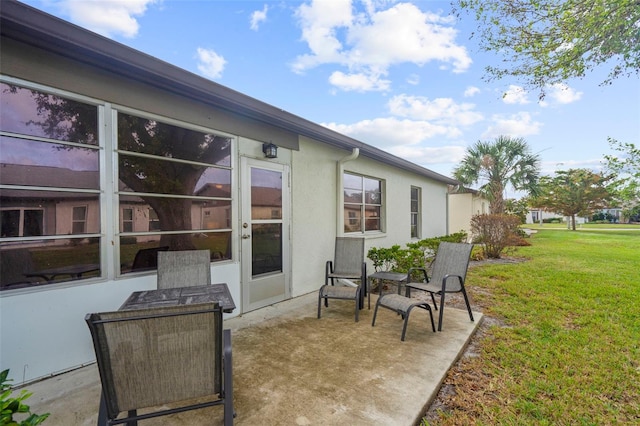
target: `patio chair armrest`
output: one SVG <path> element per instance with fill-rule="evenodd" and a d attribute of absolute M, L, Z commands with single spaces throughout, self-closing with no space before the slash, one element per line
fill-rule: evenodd
<path fill-rule="evenodd" d="M 442 280 L 442 292 L 445 292 L 446 290 L 446 284 L 448 279 L 453 278 L 458 278 L 459 281 L 461 286 L 465 285 L 464 284 L 464 280 L 462 276 L 455 274 L 448 274 L 444 276 Z"/>
<path fill-rule="evenodd" d="M 325 272 L 325 285 L 327 285 L 329 280 L 329 275 L 333 273 L 333 262 L 330 260 L 329 259 L 326 263 Z M 333 281 L 332 279 L 332 283 L 333 285 Z"/>
<path fill-rule="evenodd" d="M 426 268 L 422 267 L 413 267 L 409 269 L 407 273 L 407 280 L 406 282 L 407 284 L 412 282 L 411 278 L 414 271 L 419 271 L 423 273 L 424 278 L 424 282 L 429 282 L 428 273 Z"/>

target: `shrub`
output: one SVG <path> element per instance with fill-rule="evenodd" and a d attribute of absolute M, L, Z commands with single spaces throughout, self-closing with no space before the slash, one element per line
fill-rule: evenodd
<path fill-rule="evenodd" d="M 373 263 L 376 271 L 406 272 L 412 267 L 424 267 L 430 263 L 435 256 L 439 245 L 441 241 L 456 242 L 464 242 L 467 238 L 467 233 L 463 231 L 449 235 L 425 239 L 412 243 L 406 243 L 407 248 L 403 248 L 399 245 L 394 245 L 389 248 L 379 248 L 373 247 L 368 251 L 367 256 Z"/>
<path fill-rule="evenodd" d="M 30 407 L 23 402 L 33 394 L 23 389 L 17 397 L 13 397 L 11 388 L 8 383 L 12 379 L 8 379 L 9 369 L 0 372 L 0 425 L 33 426 L 41 424 L 49 415 L 49 413 L 41 415 L 31 413 Z M 29 416 L 19 423 L 12 417 L 16 414 L 24 414 Z"/>
<path fill-rule="evenodd" d="M 474 243 L 482 244 L 485 256 L 489 258 L 500 258 L 501 254 L 506 247 L 514 244 L 516 240 L 523 240 L 518 235 L 520 221 L 516 216 L 499 214 L 480 214 L 472 217 L 471 222 L 471 230 L 474 236 Z"/>

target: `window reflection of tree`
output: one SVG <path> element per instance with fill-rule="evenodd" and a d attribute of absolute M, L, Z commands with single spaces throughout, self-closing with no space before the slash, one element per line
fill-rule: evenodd
<path fill-rule="evenodd" d="M 210 164 L 226 163 L 225 158 L 229 156 L 231 139 L 224 137 L 198 132 L 152 120 L 119 113 L 118 122 L 119 177 L 126 186 L 135 192 L 154 210 L 163 231 L 189 231 L 193 229 L 191 214 L 192 198 L 167 198 L 151 196 L 145 194 L 168 194 L 186 196 L 193 196 L 198 181 Z M 33 120 L 29 123 L 40 127 L 48 138 L 96 144 L 97 113 L 95 108 L 70 100 L 32 91 L 37 106 L 39 120 Z M 167 245 L 173 250 L 194 249 L 190 233 L 161 235 L 160 245 Z M 74 146 L 66 145 L 60 149 L 73 150 Z M 194 163 L 178 161 L 174 159 L 183 159 Z M 158 162 L 158 157 L 167 160 Z"/>

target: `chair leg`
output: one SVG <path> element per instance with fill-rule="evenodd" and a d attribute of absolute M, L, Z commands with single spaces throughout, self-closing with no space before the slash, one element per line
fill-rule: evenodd
<path fill-rule="evenodd" d="M 425 303 L 425 309 L 429 312 L 430 320 L 432 327 L 432 331 L 436 333 L 436 329 L 435 325 L 432 311 L 430 307 L 430 306 Z"/>
<path fill-rule="evenodd" d="M 473 323 L 474 320 L 472 312 L 466 291 L 463 285 L 461 288 L 461 289 L 467 308 L 470 318 L 470 319 Z"/>
<path fill-rule="evenodd" d="M 404 319 L 402 332 L 401 337 L 401 341 L 404 341 L 409 318 L 411 310 L 412 310 L 413 306 L 409 307 L 409 308 L 404 316 Z"/>
<path fill-rule="evenodd" d="M 355 305 L 355 322 L 359 322 L 359 317 L 360 303 L 361 295 L 360 288 L 356 290 Z"/>
<path fill-rule="evenodd" d="M 442 292 L 441 294 L 441 298 L 440 303 L 441 304 L 440 309 L 439 316 L 438 331 L 442 331 L 443 316 L 445 297 L 446 292 Z"/>
<path fill-rule="evenodd" d="M 126 426 L 138 426 L 138 424 L 137 420 L 129 420 L 131 421 L 127 421 Z M 133 417 L 137 416 L 137 410 L 132 410 L 128 411 L 128 417 Z"/>
<path fill-rule="evenodd" d="M 437 312 L 438 308 L 434 295 L 434 293 L 433 292 L 430 292 L 431 297 L 434 307 Z"/>
<path fill-rule="evenodd" d="M 106 426 L 107 424 L 107 416 L 106 401 L 104 397 L 104 395 L 101 391 L 99 410 L 97 425 L 98 426 Z"/>
<path fill-rule="evenodd" d="M 233 425 L 233 420 L 236 414 L 235 414 L 233 402 L 233 387 L 232 364 L 231 334 L 231 330 L 227 329 L 223 331 L 224 362 L 224 425 L 229 426 Z"/>
<path fill-rule="evenodd" d="M 321 313 L 322 297 L 322 293 L 323 287 L 321 287 L 320 291 L 319 289 L 318 302 L 318 307 L 317 318 L 320 319 L 321 317 Z"/>
<path fill-rule="evenodd" d="M 375 326 L 376 317 L 379 305 L 380 298 L 377 302 L 374 309 L 374 313 L 372 321 L 372 327 Z"/>

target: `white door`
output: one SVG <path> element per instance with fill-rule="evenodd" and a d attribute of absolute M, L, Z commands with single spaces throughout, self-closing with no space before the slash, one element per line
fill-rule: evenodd
<path fill-rule="evenodd" d="M 290 196 L 289 167 L 285 165 L 243 157 L 241 161 L 241 201 L 242 205 L 241 220 L 241 252 L 243 313 L 290 298 L 290 249 L 289 226 Z"/>

